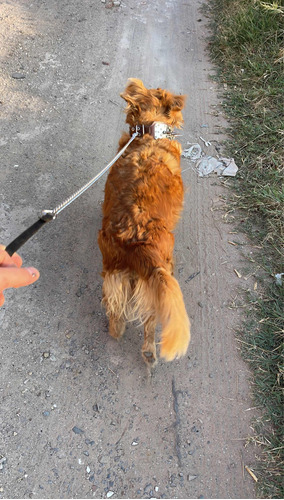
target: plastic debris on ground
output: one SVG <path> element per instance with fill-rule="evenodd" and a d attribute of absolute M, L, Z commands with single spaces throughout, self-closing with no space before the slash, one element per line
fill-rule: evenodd
<path fill-rule="evenodd" d="M 224 158 L 226 157 L 217 158 L 208 155 L 204 155 L 200 144 L 196 143 L 192 144 L 188 143 L 191 146 L 183 151 L 182 156 L 188 159 L 193 163 L 197 162 L 196 165 L 199 177 L 203 177 L 207 176 L 212 173 L 215 173 L 219 176 L 228 176 L 233 177 L 237 174 L 238 168 L 233 158 Z M 205 144 L 206 147 L 212 144 L 201 137 L 200 138 Z"/>
<path fill-rule="evenodd" d="M 282 286 L 282 276 L 284 276 L 284 273 L 277 273 L 279 274 L 275 274 L 276 283 L 278 286 Z"/>
<path fill-rule="evenodd" d="M 197 144 L 193 144 L 190 148 L 184 150 L 182 154 L 182 156 L 189 159 L 194 162 L 201 158 L 202 152 L 201 146 L 200 145 L 196 143 Z"/>
<path fill-rule="evenodd" d="M 218 159 L 212 156 L 205 156 L 197 163 L 197 167 L 199 176 L 202 177 L 206 176 L 213 172 L 220 176 L 220 175 L 225 176 L 235 176 L 238 170 L 238 168 L 233 158 L 220 158 Z"/>
<path fill-rule="evenodd" d="M 199 139 L 203 141 L 206 147 L 208 147 L 212 145 L 210 141 L 205 140 L 204 138 L 200 136 Z"/>

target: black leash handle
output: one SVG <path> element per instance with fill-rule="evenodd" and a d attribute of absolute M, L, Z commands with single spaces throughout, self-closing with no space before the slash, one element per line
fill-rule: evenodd
<path fill-rule="evenodd" d="M 11 256 L 23 245 L 41 228 L 42 228 L 44 224 L 54 219 L 54 217 L 52 213 L 52 211 L 44 211 L 42 216 L 37 221 L 24 231 L 5 248 L 5 251 Z"/>

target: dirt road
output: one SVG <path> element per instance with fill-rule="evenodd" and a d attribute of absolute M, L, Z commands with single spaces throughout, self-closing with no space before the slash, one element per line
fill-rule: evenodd
<path fill-rule="evenodd" d="M 25 245 L 20 252 L 26 264 L 38 267 L 42 276 L 35 286 L 6 293 L 6 302 L 0 313 L 1 324 L 0 451 L 0 498 L 254 498 L 254 482 L 244 469 L 244 465 L 253 466 L 253 452 L 244 446 L 252 416 L 248 369 L 240 358 L 233 332 L 240 320 L 239 310 L 229 307 L 237 294 L 240 281 L 233 270 L 241 267 L 240 244 L 243 238 L 221 219 L 227 192 L 218 178 L 198 178 L 193 165 L 183 158 L 182 166 L 186 191 L 184 212 L 176 233 L 176 274 L 184 294 L 186 306 L 192 322 L 192 341 L 186 358 L 169 364 L 160 361 L 150 383 L 141 357 L 142 329 L 129 326 L 120 344 L 108 336 L 106 319 L 101 307 L 101 258 L 97 244 L 97 234 L 100 224 L 105 178 Z M 188 96 L 182 144 L 198 141 L 206 153 L 216 154 L 215 146 L 222 138 L 223 119 L 218 105 L 216 85 L 209 79 L 213 71 L 205 52 L 208 31 L 199 0 L 122 1 L 120 6 L 110 8 L 100 0 L 5 0 L 1 4 L 1 151 L 1 241 L 6 244 L 37 219 L 38 210 L 52 208 L 101 170 L 114 155 L 121 132 L 125 129 L 124 103 L 119 96 L 129 77 L 139 77 L 148 87 L 160 86 Z M 211 140 L 212 146 L 207 148 L 198 136 Z"/>

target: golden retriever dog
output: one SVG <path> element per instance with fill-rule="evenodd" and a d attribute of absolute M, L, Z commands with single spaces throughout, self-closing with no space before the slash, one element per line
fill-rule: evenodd
<path fill-rule="evenodd" d="M 173 127 L 180 128 L 183 120 L 181 111 L 185 102 L 185 96 L 177 95 L 161 89 L 147 89 L 140 79 L 130 79 L 125 91 L 121 96 L 126 102 L 126 123 L 130 125 L 129 133 L 124 132 L 119 142 L 119 150 L 123 148 L 135 130 L 139 133 L 120 158 L 112 167 L 106 181 L 102 228 L 99 233 L 98 240 L 103 259 L 103 301 L 109 321 L 109 334 L 118 340 L 123 334 L 126 322 L 137 320 L 144 324 L 144 341 L 142 349 L 142 357 L 149 367 L 153 366 L 157 358 L 156 354 L 155 333 L 156 325 L 159 321 L 162 326 L 160 346 L 160 355 L 168 361 L 178 358 L 186 353 L 190 339 L 190 324 L 179 285 L 173 274 L 173 258 L 174 238 L 173 231 L 179 218 L 183 203 L 183 185 L 180 166 L 181 144 L 174 139 Z"/>

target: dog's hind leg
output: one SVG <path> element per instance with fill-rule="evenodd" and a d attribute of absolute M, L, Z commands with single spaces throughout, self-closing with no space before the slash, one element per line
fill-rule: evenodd
<path fill-rule="evenodd" d="M 156 322 L 156 318 L 153 314 L 145 323 L 144 328 L 144 342 L 142 348 L 142 356 L 144 360 L 148 366 L 153 366 L 156 362 L 157 358 L 156 353 L 155 336 Z"/>
<path fill-rule="evenodd" d="M 128 273 L 106 273 L 103 285 L 103 298 L 102 302 L 106 310 L 107 315 L 109 319 L 109 334 L 118 340 L 124 333 L 126 320 L 125 316 L 129 297 L 131 290 Z"/>
<path fill-rule="evenodd" d="M 109 317 L 109 333 L 112 337 L 117 339 L 121 338 L 125 330 L 125 326 L 126 324 L 124 318 L 125 317 L 119 317 L 112 313 L 111 313 Z"/>

